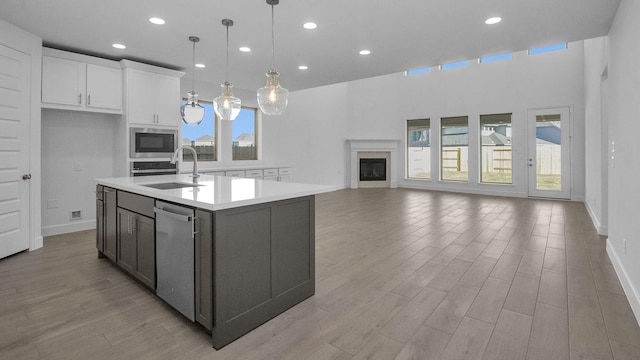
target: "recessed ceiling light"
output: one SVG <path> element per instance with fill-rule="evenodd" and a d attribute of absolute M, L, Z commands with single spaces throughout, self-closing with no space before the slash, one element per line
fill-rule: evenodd
<path fill-rule="evenodd" d="M 241 47 L 238 49 L 242 52 L 249 52 L 252 50 L 248 47 L 243 47 L 245 46 Z"/>
<path fill-rule="evenodd" d="M 148 19 L 150 20 L 149 21 L 154 24 L 158 25 L 162 25 L 165 24 L 165 20 L 161 18 L 153 17 Z"/>
<path fill-rule="evenodd" d="M 304 24 L 303 25 L 303 26 L 305 29 L 312 30 L 317 28 L 317 24 L 312 22 L 308 22 Z"/>
<path fill-rule="evenodd" d="M 302 65 L 298 66 L 298 69 L 301 70 L 307 70 L 308 68 L 309 67 L 305 65 Z"/>
<path fill-rule="evenodd" d="M 117 49 L 126 49 L 126 46 L 122 44 L 117 43 L 113 43 L 115 44 L 112 44 L 112 48 L 113 47 Z"/>
<path fill-rule="evenodd" d="M 502 21 L 503 20 L 499 17 L 491 17 L 485 21 L 485 24 L 491 25 L 496 24 Z"/>
<path fill-rule="evenodd" d="M 206 66 L 206 65 L 201 63 L 197 63 L 196 62 L 195 67 L 201 68 L 205 68 Z"/>
<path fill-rule="evenodd" d="M 363 55 L 368 55 L 372 52 L 369 50 L 362 50 L 358 52 L 360 53 L 358 54 Z"/>

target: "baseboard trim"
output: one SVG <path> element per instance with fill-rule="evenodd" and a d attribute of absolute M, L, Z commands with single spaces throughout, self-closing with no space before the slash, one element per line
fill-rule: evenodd
<path fill-rule="evenodd" d="M 95 219 L 87 220 L 88 221 L 75 222 L 67 224 L 57 225 L 42 227 L 41 231 L 43 236 L 50 236 L 82 231 L 86 230 L 95 229 L 96 225 Z"/>
<path fill-rule="evenodd" d="M 628 275 L 625 270 L 615 249 L 611 244 L 610 240 L 607 238 L 606 245 L 606 250 L 626 295 L 635 317 L 638 324 L 640 327 L 640 292 L 637 291 L 631 282 Z"/>
<path fill-rule="evenodd" d="M 591 219 L 593 224 L 600 235 L 608 235 L 608 227 L 601 224 L 600 221 L 597 216 L 596 216 L 594 211 L 588 201 L 583 201 L 583 202 Z"/>

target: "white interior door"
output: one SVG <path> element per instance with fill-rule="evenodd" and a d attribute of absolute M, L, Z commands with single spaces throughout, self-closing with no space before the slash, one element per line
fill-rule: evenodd
<path fill-rule="evenodd" d="M 0 259 L 29 248 L 29 144 L 30 94 L 29 89 L 31 56 L 0 44 L 0 218 Z"/>
<path fill-rule="evenodd" d="M 570 152 L 571 145 L 570 116 L 570 107 L 538 109 L 528 111 L 528 149 L 527 164 L 528 172 L 529 196 L 562 199 L 569 199 L 571 194 L 571 175 Z"/>

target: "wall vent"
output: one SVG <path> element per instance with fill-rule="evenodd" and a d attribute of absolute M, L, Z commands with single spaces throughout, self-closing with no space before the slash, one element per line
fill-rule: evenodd
<path fill-rule="evenodd" d="M 75 211 L 71 211 L 70 221 L 76 220 L 78 220 L 82 219 L 82 214 L 81 210 L 77 210 Z"/>

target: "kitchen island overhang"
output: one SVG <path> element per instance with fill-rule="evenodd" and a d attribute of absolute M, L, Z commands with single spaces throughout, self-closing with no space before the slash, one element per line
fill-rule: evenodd
<path fill-rule="evenodd" d="M 138 229 L 136 217 L 149 218 L 148 209 L 138 209 L 136 203 L 148 204 L 160 200 L 195 208 L 194 228 L 195 320 L 212 333 L 213 346 L 217 349 L 222 347 L 311 296 L 315 293 L 315 194 L 332 191 L 332 187 L 207 175 L 201 175 L 195 184 L 191 175 L 166 175 L 161 176 L 97 179 L 98 188 L 117 193 L 109 205 L 99 200 L 104 209 L 98 212 L 98 238 L 97 244 L 100 257 L 108 253 L 104 251 L 105 236 L 116 236 L 117 248 L 109 259 L 135 278 L 148 280 L 143 283 L 155 292 L 155 279 L 149 282 L 150 275 L 138 276 L 144 269 L 137 270 L 135 260 L 126 263 L 120 259 L 137 259 L 140 266 L 150 263 L 147 258 L 156 256 L 155 235 L 152 248 L 146 235 L 140 234 L 128 235 L 130 229 Z M 109 219 L 108 213 L 132 213 L 134 220 L 127 219 L 127 224 L 120 215 Z M 134 256 L 121 252 L 127 249 L 138 252 Z M 118 231 L 108 231 L 108 226 L 115 227 Z M 158 189 L 148 185 L 160 184 Z M 129 241 L 139 242 L 130 246 Z"/>

